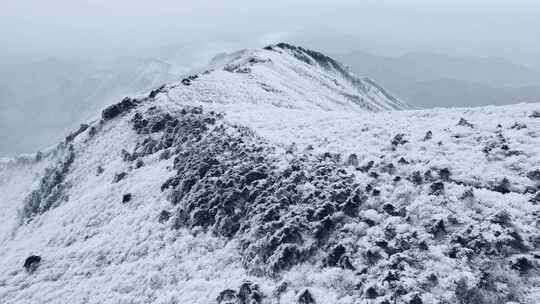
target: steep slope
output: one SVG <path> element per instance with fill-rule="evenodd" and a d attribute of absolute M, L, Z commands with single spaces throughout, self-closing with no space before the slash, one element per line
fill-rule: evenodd
<path fill-rule="evenodd" d="M 277 50 L 245 51 L 215 65 L 213 71 L 153 90 L 147 97 L 128 98 L 103 110 L 101 119 L 80 127 L 56 147 L 38 154 L 0 162 L 0 280 L 0 303 L 467 303 L 536 303 L 540 290 L 538 263 L 540 244 L 539 222 L 540 206 L 540 104 L 467 109 L 379 112 L 362 112 L 351 101 L 317 98 L 311 93 L 324 81 L 325 77 L 311 78 L 315 84 L 295 78 L 296 72 L 315 76 L 327 70 L 359 92 L 339 71 L 317 63 L 300 64 L 288 45 Z M 259 81 L 281 90 L 274 95 L 256 90 Z M 323 86 L 317 91 L 337 97 L 339 91 Z M 253 56 L 272 61 L 251 63 Z"/>

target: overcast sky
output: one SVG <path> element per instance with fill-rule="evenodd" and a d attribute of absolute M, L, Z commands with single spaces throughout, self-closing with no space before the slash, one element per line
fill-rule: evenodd
<path fill-rule="evenodd" d="M 198 46 L 207 52 L 228 49 L 258 46 L 284 40 L 331 52 L 346 52 L 357 49 L 386 54 L 398 54 L 411 51 L 435 51 L 450 54 L 506 57 L 519 62 L 533 63 L 540 60 L 540 0 L 441 0 L 435 1 L 407 0 L 335 0 L 331 1 L 309 0 L 288 1 L 282 0 L 263 1 L 245 0 L 212 1 L 208 0 L 187 1 L 177 0 L 9 0 L 3 1 L 0 13 L 0 54 L 6 60 L 16 57 L 30 57 L 36 59 L 51 57 L 81 57 L 99 55 L 112 55 L 163 56 L 189 45 L 192 51 Z"/>

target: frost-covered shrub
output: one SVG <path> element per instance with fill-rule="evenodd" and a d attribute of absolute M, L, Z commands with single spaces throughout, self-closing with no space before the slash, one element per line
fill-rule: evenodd
<path fill-rule="evenodd" d="M 22 220 L 25 222 L 31 220 L 33 216 L 44 213 L 48 210 L 57 206 L 61 201 L 68 200 L 65 191 L 68 186 L 65 182 L 66 176 L 75 158 L 74 150 L 72 144 L 65 149 L 63 157 L 54 167 L 48 168 L 45 171 L 44 175 L 40 181 L 38 189 L 31 192 L 25 199 L 23 203 L 22 214 Z"/>
<path fill-rule="evenodd" d="M 136 100 L 134 100 L 128 97 L 126 97 L 120 102 L 116 104 L 110 106 L 106 108 L 102 111 L 102 119 L 106 121 L 106 120 L 110 120 L 134 108 L 137 104 Z"/>
<path fill-rule="evenodd" d="M 174 156 L 174 168 L 178 173 L 163 184 L 162 190 L 170 189 L 170 201 L 177 207 L 176 226 L 201 227 L 214 231 L 217 235 L 240 238 L 245 256 L 245 266 L 256 272 L 272 274 L 289 268 L 315 255 L 320 247 L 329 247 L 329 238 L 342 224 L 345 218 L 356 215 L 359 207 L 365 199 L 361 188 L 346 171 L 342 169 L 340 159 L 329 155 L 316 156 L 300 155 L 293 160 L 285 170 L 277 170 L 276 159 L 272 159 L 273 148 L 254 135 L 249 129 L 216 123 L 220 116 L 214 113 L 204 113 L 198 108 L 186 108 L 176 116 L 150 111 L 145 115 L 137 113 L 132 120 L 136 131 L 141 134 L 163 133 L 158 140 L 143 140 L 135 149 L 133 155 L 142 156 L 169 148 Z M 332 266 L 340 265 L 353 269 L 349 259 L 339 256 Z"/>
<path fill-rule="evenodd" d="M 258 304 L 262 303 L 264 296 L 260 289 L 258 285 L 248 281 L 241 284 L 237 291 L 232 289 L 228 289 L 221 291 L 216 300 L 217 304 Z"/>
<path fill-rule="evenodd" d="M 393 159 L 368 160 L 361 166 L 357 158 L 328 153 L 314 154 L 311 150 L 287 149 L 286 161 L 281 159 L 278 151 L 248 128 L 226 124 L 219 113 L 205 112 L 200 108 L 186 107 L 179 111 L 166 113 L 156 108 L 150 108 L 147 112 L 135 114 L 132 120 L 134 130 L 140 135 L 140 141 L 129 155 L 141 159 L 152 154 L 161 155 L 167 150 L 168 157 L 153 157 L 159 160 L 172 159 L 174 175 L 162 184 L 161 190 L 167 192 L 172 210 L 157 220 L 176 228 L 185 227 L 210 231 L 219 236 L 238 241 L 244 267 L 253 274 L 278 277 L 297 264 L 306 263 L 319 267 L 341 268 L 342 272 L 354 272 L 358 281 L 356 287 L 346 292 L 361 298 L 389 302 L 420 303 L 442 288 L 448 291 L 443 301 L 456 302 L 476 301 L 482 297 L 496 303 L 501 299 L 520 299 L 520 288 L 517 282 L 535 273 L 536 265 L 531 257 L 533 233 L 524 234 L 514 223 L 510 213 L 499 212 L 472 217 L 449 211 L 479 202 L 473 190 L 505 193 L 504 188 L 512 189 L 509 184 L 480 185 L 456 180 L 449 167 L 422 169 L 399 160 L 401 156 L 397 152 Z M 475 282 L 458 283 L 456 288 L 448 286 L 449 278 L 457 278 L 442 268 L 426 269 L 425 265 L 441 263 L 456 270 L 458 274 L 486 274 L 482 261 L 491 261 L 499 271 L 482 284 Z M 238 301 L 238 291 L 230 289 L 220 295 L 222 303 Z M 407 141 L 398 133 L 394 147 Z M 493 288 L 502 284 L 509 287 L 501 292 Z M 421 207 L 413 207 L 417 199 L 423 201 Z M 396 179 L 400 175 L 408 178 Z"/>
<path fill-rule="evenodd" d="M 89 128 L 89 125 L 87 124 L 81 124 L 79 128 L 77 130 L 72 132 L 66 137 L 65 142 L 68 143 L 72 142 L 76 137 L 85 131 Z"/>

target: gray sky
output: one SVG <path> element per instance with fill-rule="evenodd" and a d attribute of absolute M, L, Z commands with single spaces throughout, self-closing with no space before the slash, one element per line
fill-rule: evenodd
<path fill-rule="evenodd" d="M 258 46 L 283 40 L 331 52 L 346 52 L 359 49 L 390 55 L 411 51 L 435 51 L 450 54 L 506 57 L 514 61 L 529 63 L 540 62 L 540 2 L 533 0 L 442 0 L 434 1 L 408 0 L 335 0 L 331 1 L 311 0 L 287 1 L 283 0 L 261 1 L 235 0 L 221 1 L 200 0 L 194 1 L 166 0 L 7 0 L 0 11 L 0 54 L 6 60 L 16 57 L 30 57 L 36 59 L 51 57 L 73 57 L 122 55 L 157 56 L 188 46 L 191 52 L 208 52 Z"/>
<path fill-rule="evenodd" d="M 502 57 L 517 63 L 540 66 L 540 0 L 269 0 L 37 0 L 0 0 L 0 143 L 0 156 L 34 151 L 56 142 L 83 119 L 81 114 L 130 94 L 151 88 L 153 79 L 172 78 L 206 63 L 217 53 L 261 46 L 282 41 L 300 45 L 335 55 L 358 50 L 380 55 L 401 55 L 407 52 L 433 52 L 456 56 Z M 164 75 L 148 73 L 139 78 L 138 69 L 147 58 L 159 59 L 173 65 Z M 391 66 L 390 77 L 396 75 L 409 80 L 414 77 L 402 76 Z M 361 63 L 356 71 L 363 75 L 366 65 Z M 494 73 L 508 78 L 508 72 Z M 468 66 L 459 72 L 468 75 Z M 407 71 L 418 68 L 413 62 L 413 69 L 406 65 Z M 380 70 L 380 64 L 376 63 L 375 72 Z M 489 67 L 483 74 L 491 75 Z M 439 93 L 447 93 L 444 86 Z"/>

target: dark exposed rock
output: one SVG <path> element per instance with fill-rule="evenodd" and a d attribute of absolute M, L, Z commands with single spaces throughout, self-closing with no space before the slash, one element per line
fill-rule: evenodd
<path fill-rule="evenodd" d="M 189 76 L 183 79 L 182 79 L 181 83 L 184 85 L 189 86 L 193 83 L 191 82 L 195 80 L 198 78 L 198 75 L 189 75 Z"/>
<path fill-rule="evenodd" d="M 148 97 L 153 99 L 154 98 L 160 93 L 164 92 L 165 90 L 165 85 L 162 85 L 162 86 L 156 89 L 151 91 Z"/>
<path fill-rule="evenodd" d="M 423 139 L 425 141 L 431 140 L 433 135 L 431 130 L 428 130 L 425 135 Z"/>
<path fill-rule="evenodd" d="M 330 215 L 333 215 L 336 211 L 336 209 L 334 205 L 329 203 L 326 203 L 316 210 L 314 214 L 314 218 L 318 220 L 321 220 L 325 218 Z"/>
<path fill-rule="evenodd" d="M 241 304 L 258 304 L 262 302 L 263 296 L 263 295 L 258 285 L 251 282 L 244 282 L 239 288 L 238 292 L 237 293 L 238 303 Z"/>
<path fill-rule="evenodd" d="M 482 227 L 470 226 L 465 229 L 457 232 L 453 235 L 450 241 L 454 245 L 454 253 L 459 252 L 461 248 L 466 248 L 477 254 L 499 255 L 506 256 L 513 254 L 526 252 L 528 248 L 525 243 L 523 238 L 515 229 L 510 229 L 494 231 L 490 231 L 489 227 Z M 485 232 L 489 233 L 490 237 L 486 239 Z"/>
<path fill-rule="evenodd" d="M 287 281 L 283 281 L 274 289 L 273 294 L 274 297 L 279 299 L 281 295 L 287 291 L 289 287 L 289 282 Z"/>
<path fill-rule="evenodd" d="M 474 125 L 466 120 L 467 119 L 461 118 L 460 119 L 457 125 L 460 126 L 465 126 L 470 128 L 474 128 Z"/>
<path fill-rule="evenodd" d="M 133 99 L 126 97 L 119 103 L 112 105 L 108 107 L 102 111 L 102 119 L 106 121 L 106 120 L 110 120 L 132 109 L 136 106 L 136 102 Z"/>
<path fill-rule="evenodd" d="M 521 275 L 523 275 L 527 274 L 530 270 L 534 268 L 534 264 L 526 257 L 523 256 L 518 258 L 512 263 L 511 268 L 516 270 L 519 271 Z"/>
<path fill-rule="evenodd" d="M 344 254 L 346 253 L 346 249 L 345 247 L 341 245 L 337 245 L 337 246 L 331 249 L 327 257 L 326 258 L 325 265 L 330 267 L 337 266 L 339 261 Z"/>
<path fill-rule="evenodd" d="M 297 304 L 316 304 L 316 302 L 314 298 L 308 289 L 305 289 L 299 296 L 297 302 Z"/>
<path fill-rule="evenodd" d="M 405 165 L 409 164 L 409 160 L 408 162 L 404 157 L 402 157 L 398 160 L 398 164 Z"/>
<path fill-rule="evenodd" d="M 338 264 L 342 269 L 346 269 L 354 271 L 356 269 L 353 265 L 349 256 L 345 255 L 341 257 L 338 263 Z"/>
<path fill-rule="evenodd" d="M 371 170 L 373 167 L 375 163 L 374 161 L 370 161 L 365 165 L 360 167 L 359 170 L 363 172 L 367 172 Z"/>
<path fill-rule="evenodd" d="M 385 276 L 382 281 L 385 282 L 391 283 L 397 281 L 399 281 L 399 273 L 396 271 L 389 271 Z"/>
<path fill-rule="evenodd" d="M 436 180 L 436 179 L 433 175 L 431 170 L 426 170 L 426 172 L 425 172 L 423 177 L 426 182 L 432 182 Z"/>
<path fill-rule="evenodd" d="M 431 274 L 427 277 L 427 281 L 433 286 L 434 286 L 438 285 L 439 281 L 439 280 L 436 274 L 433 273 Z"/>
<path fill-rule="evenodd" d="M 539 204 L 540 204 L 540 191 L 539 191 L 530 199 L 530 203 L 531 202 L 536 205 Z"/>
<path fill-rule="evenodd" d="M 391 140 L 391 144 L 394 146 L 403 145 L 408 142 L 404 137 L 405 137 L 405 134 L 400 133 L 400 134 L 395 135 L 393 139 Z"/>
<path fill-rule="evenodd" d="M 421 295 L 415 294 L 411 299 L 409 302 L 409 304 L 423 304 L 422 298 L 419 296 Z"/>
<path fill-rule="evenodd" d="M 340 206 L 344 214 L 348 216 L 353 217 L 357 216 L 359 208 L 361 205 L 367 198 L 360 189 L 356 189 L 354 194 L 346 200 L 346 202 Z"/>
<path fill-rule="evenodd" d="M 502 211 L 497 213 L 490 218 L 490 222 L 496 224 L 497 224 L 503 227 L 510 227 L 511 225 L 511 217 L 509 213 L 505 211 Z"/>
<path fill-rule="evenodd" d="M 175 122 L 170 114 L 166 114 L 163 116 L 156 120 L 151 122 L 150 129 L 150 133 L 155 133 L 163 131 L 169 124 L 172 128 L 173 127 L 175 126 Z"/>
<path fill-rule="evenodd" d="M 114 178 L 113 179 L 113 183 L 117 183 L 124 179 L 127 175 L 127 173 L 126 172 L 123 172 L 116 174 Z"/>
<path fill-rule="evenodd" d="M 72 142 L 76 137 L 88 129 L 89 125 L 87 124 L 81 124 L 79 128 L 75 131 L 71 133 L 66 137 L 65 142 L 68 143 Z"/>
<path fill-rule="evenodd" d="M 104 172 L 104 168 L 102 166 L 98 166 L 96 170 L 96 175 L 98 175 L 98 176 L 102 174 Z"/>
<path fill-rule="evenodd" d="M 377 263 L 382 257 L 380 253 L 378 251 L 368 250 L 367 250 L 364 255 L 366 260 L 369 265 L 373 265 Z"/>
<path fill-rule="evenodd" d="M 365 297 L 368 299 L 374 299 L 378 297 L 379 295 L 376 288 L 372 286 L 373 287 L 368 287 L 365 291 Z"/>
<path fill-rule="evenodd" d="M 532 112 L 529 116 L 531 118 L 540 118 L 540 111 L 536 110 Z"/>
<path fill-rule="evenodd" d="M 524 124 L 519 122 L 515 122 L 510 128 L 512 129 L 519 130 L 527 128 L 528 127 Z"/>
<path fill-rule="evenodd" d="M 31 255 L 26 259 L 24 263 L 24 267 L 28 273 L 33 273 L 39 266 L 41 262 L 41 257 L 36 255 Z"/>
<path fill-rule="evenodd" d="M 137 159 L 136 163 L 135 164 L 135 168 L 138 169 L 144 166 L 144 161 L 141 159 Z"/>
<path fill-rule="evenodd" d="M 474 194 L 474 188 L 470 187 L 472 188 L 468 188 L 460 195 L 460 199 L 463 200 L 470 200 L 474 199 L 475 195 Z"/>
<path fill-rule="evenodd" d="M 162 151 L 159 157 L 160 160 L 166 160 L 170 158 L 171 156 L 170 150 L 166 150 Z"/>
<path fill-rule="evenodd" d="M 57 162 L 55 166 L 46 169 L 44 175 L 40 181 L 38 189 L 31 192 L 24 200 L 23 204 L 22 217 L 25 221 L 30 220 L 35 215 L 41 214 L 58 205 L 60 202 L 68 199 L 65 193 L 66 188 L 69 186 L 66 182 L 66 177 L 75 158 L 74 148 L 71 144 L 68 148 L 62 151 L 63 157 Z"/>
<path fill-rule="evenodd" d="M 438 220 L 428 228 L 428 232 L 434 235 L 435 238 L 440 238 L 446 234 L 446 228 L 443 220 L 441 219 Z"/>
<path fill-rule="evenodd" d="M 148 133 L 149 132 L 148 129 L 146 129 L 148 125 L 148 120 L 144 119 L 142 114 L 140 113 L 135 113 L 135 114 L 131 120 L 133 127 L 138 134 Z"/>
<path fill-rule="evenodd" d="M 540 182 L 540 169 L 538 169 L 528 172 L 526 176 L 530 179 L 537 182 Z"/>
<path fill-rule="evenodd" d="M 272 263 L 272 269 L 274 272 L 278 272 L 289 269 L 298 263 L 302 260 L 302 255 L 300 251 L 297 246 L 290 244 L 285 244 L 281 246 L 276 252 L 274 261 Z"/>
<path fill-rule="evenodd" d="M 159 215 L 158 221 L 160 222 L 158 223 L 163 223 L 168 221 L 171 216 L 171 213 L 165 210 L 162 210 Z"/>
<path fill-rule="evenodd" d="M 394 216 L 398 215 L 398 214 L 393 204 L 387 203 L 382 206 L 383 211 L 388 214 Z"/>
<path fill-rule="evenodd" d="M 124 149 L 123 148 L 121 152 L 123 161 L 124 161 L 128 162 L 133 160 L 133 156 L 126 150 Z"/>
<path fill-rule="evenodd" d="M 132 198 L 132 194 L 128 193 L 129 194 L 124 194 L 122 198 L 122 203 L 124 204 L 130 202 Z"/>
<path fill-rule="evenodd" d="M 36 162 L 40 162 L 43 158 L 43 152 L 39 151 L 37 153 L 36 151 L 35 160 Z"/>
<path fill-rule="evenodd" d="M 97 133 L 97 128 L 95 126 L 91 126 L 89 129 L 88 134 L 89 138 L 94 137 Z"/>
<path fill-rule="evenodd" d="M 237 292 L 231 289 L 228 289 L 221 291 L 216 300 L 217 302 L 217 304 L 236 304 L 237 302 Z"/>
<path fill-rule="evenodd" d="M 396 170 L 395 166 L 391 163 L 390 163 L 386 165 L 381 168 L 381 172 L 383 172 L 389 174 L 394 174 Z"/>
<path fill-rule="evenodd" d="M 433 195 L 442 195 L 444 192 L 444 183 L 440 182 L 435 182 L 430 185 L 430 194 Z"/>
<path fill-rule="evenodd" d="M 246 183 L 249 184 L 250 184 L 255 181 L 267 178 L 268 176 L 266 173 L 261 170 L 253 170 L 246 175 Z"/>
<path fill-rule="evenodd" d="M 496 186 L 494 186 L 492 190 L 503 194 L 506 194 L 511 192 L 510 187 L 511 187 L 510 182 L 507 178 L 503 178 Z"/>
<path fill-rule="evenodd" d="M 410 177 L 409 178 L 410 181 L 416 185 L 421 185 L 423 182 L 423 178 L 421 173 L 419 172 L 421 171 L 414 171 Z"/>
<path fill-rule="evenodd" d="M 455 291 L 455 295 L 457 299 L 459 304 L 485 304 L 489 303 L 484 300 L 484 297 L 478 288 L 474 287 L 470 288 L 467 286 L 467 282 L 463 279 L 462 279 L 457 282 Z"/>
<path fill-rule="evenodd" d="M 356 154 L 350 154 L 347 160 L 346 165 L 348 166 L 357 167 L 359 166 L 359 162 L 358 158 Z"/>
<path fill-rule="evenodd" d="M 449 169 L 450 168 L 442 168 L 444 169 L 439 169 L 438 173 L 441 180 L 445 181 L 449 181 L 450 179 L 451 173 Z"/>

